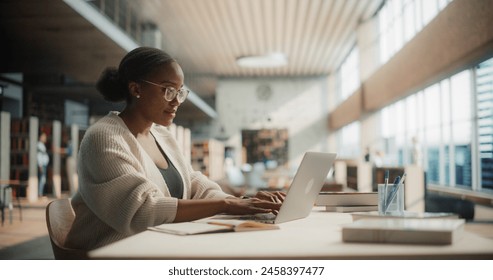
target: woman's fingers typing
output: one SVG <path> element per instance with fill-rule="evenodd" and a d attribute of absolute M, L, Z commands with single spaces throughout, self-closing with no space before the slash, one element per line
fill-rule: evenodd
<path fill-rule="evenodd" d="M 281 203 L 275 202 L 270 200 L 266 200 L 257 198 L 253 198 L 249 199 L 226 199 L 227 207 L 226 213 L 231 214 L 245 214 L 266 213 L 272 212 L 274 213 L 280 209 Z"/>

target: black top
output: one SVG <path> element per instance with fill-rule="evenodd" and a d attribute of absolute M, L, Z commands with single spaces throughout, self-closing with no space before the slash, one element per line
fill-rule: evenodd
<path fill-rule="evenodd" d="M 156 143 L 164 156 L 168 164 L 168 168 L 166 169 L 162 169 L 158 167 L 158 168 L 162 175 L 168 187 L 171 196 L 180 199 L 184 198 L 183 197 L 183 182 L 181 176 L 174 165 L 173 164 L 162 150 L 158 143 L 156 141 Z"/>

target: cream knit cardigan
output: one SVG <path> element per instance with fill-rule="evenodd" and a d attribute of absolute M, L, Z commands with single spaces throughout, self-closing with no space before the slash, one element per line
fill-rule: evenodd
<path fill-rule="evenodd" d="M 102 246 L 145 230 L 150 226 L 174 222 L 177 210 L 177 199 L 170 196 L 165 180 L 156 166 L 116 112 L 111 112 L 87 130 L 81 143 L 78 158 L 79 190 L 72 199 L 72 204 L 76 217 L 65 243 L 66 247 L 88 250 Z M 193 171 L 190 165 L 185 160 L 175 140 L 165 127 L 154 124 L 151 128 L 151 132 L 166 155 L 176 168 L 182 177 L 184 189 L 183 199 L 195 199 L 224 198 L 229 197 L 218 185 L 199 172 Z"/>

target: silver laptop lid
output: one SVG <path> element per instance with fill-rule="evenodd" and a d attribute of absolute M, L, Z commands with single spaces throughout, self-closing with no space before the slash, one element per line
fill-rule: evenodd
<path fill-rule="evenodd" d="M 306 152 L 293 180 L 278 214 L 275 220 L 276 224 L 307 217 L 311 211 L 318 195 L 328 174 L 331 169 L 336 158 L 336 153 Z"/>

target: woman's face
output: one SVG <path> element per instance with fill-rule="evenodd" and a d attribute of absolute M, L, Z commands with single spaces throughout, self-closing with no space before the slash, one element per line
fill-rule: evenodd
<path fill-rule="evenodd" d="M 177 110 L 180 104 L 176 97 L 171 101 L 167 101 L 165 98 L 166 86 L 178 90 L 182 88 L 184 83 L 184 75 L 180 66 L 177 63 L 173 62 L 159 68 L 154 72 L 149 75 L 145 80 L 149 82 L 139 81 L 140 98 L 136 99 L 136 105 L 144 117 L 148 120 L 160 125 L 167 126 L 171 125 L 176 115 Z"/>

